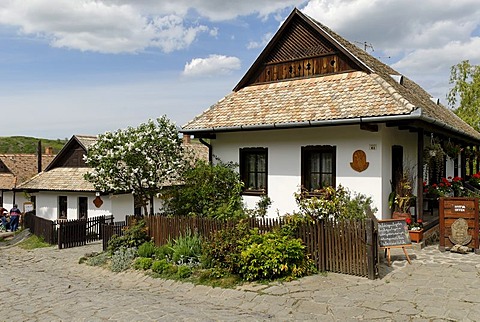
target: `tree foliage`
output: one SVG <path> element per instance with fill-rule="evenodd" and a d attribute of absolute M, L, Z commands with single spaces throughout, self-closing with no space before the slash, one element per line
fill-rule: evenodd
<path fill-rule="evenodd" d="M 476 65 L 471 65 L 469 61 L 465 60 L 451 68 L 450 83 L 454 85 L 447 96 L 448 103 L 452 108 L 456 108 L 455 113 L 466 122 L 479 132 L 480 130 L 480 66 Z"/>
<path fill-rule="evenodd" d="M 165 200 L 164 206 L 167 214 L 183 216 L 187 215 L 192 216 L 207 217 L 221 219 L 231 219 L 243 215 L 243 207 L 241 195 L 242 185 L 239 175 L 235 170 L 236 165 L 232 163 L 223 163 L 219 161 L 214 165 L 209 164 L 204 161 L 198 160 L 194 166 L 185 171 L 182 180 L 184 185 L 180 187 L 175 187 L 162 196 Z"/>
<path fill-rule="evenodd" d="M 166 185 L 177 184 L 182 173 L 189 161 L 185 154 L 175 125 L 164 116 L 155 121 L 150 120 L 146 123 L 140 124 L 137 128 L 130 127 L 113 132 L 107 132 L 99 137 L 96 143 L 89 147 L 86 163 L 94 169 L 85 175 L 85 179 L 93 183 L 96 189 L 105 192 L 130 192 L 139 197 L 139 201 L 146 214 L 146 203 Z"/>

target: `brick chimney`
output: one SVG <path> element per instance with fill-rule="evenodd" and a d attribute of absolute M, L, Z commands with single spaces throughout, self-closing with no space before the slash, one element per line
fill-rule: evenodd
<path fill-rule="evenodd" d="M 191 142 L 191 135 L 187 134 L 184 133 L 183 136 L 183 144 L 190 144 Z"/>

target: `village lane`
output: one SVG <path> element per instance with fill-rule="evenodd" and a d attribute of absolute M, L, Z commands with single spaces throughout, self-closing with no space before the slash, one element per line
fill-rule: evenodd
<path fill-rule="evenodd" d="M 101 268 L 78 264 L 78 259 L 86 253 L 101 250 L 99 243 L 86 246 L 62 250 L 52 247 L 27 251 L 16 247 L 0 248 L 0 293 L 2 297 L 2 310 L 0 321 L 188 321 L 221 321 L 316 320 L 327 321 L 370 320 L 395 321 L 414 320 L 476 321 L 480 316 L 480 298 L 477 293 L 480 288 L 480 256 L 473 254 L 464 255 L 439 252 L 434 245 L 422 250 L 411 251 L 412 265 L 407 264 L 402 252 L 393 252 L 393 267 L 382 266 L 382 278 L 374 281 L 363 278 L 331 273 L 317 275 L 286 283 L 274 283 L 270 285 L 247 284 L 234 290 L 208 287 L 151 278 L 139 272 L 131 271 L 117 274 Z"/>

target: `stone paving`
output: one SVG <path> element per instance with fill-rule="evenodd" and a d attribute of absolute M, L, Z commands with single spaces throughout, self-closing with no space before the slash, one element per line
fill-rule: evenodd
<path fill-rule="evenodd" d="M 15 246 L 0 247 L 0 289 L 2 307 L 0 321 L 236 321 L 241 320 L 256 321 L 303 320 L 336 321 L 377 320 L 382 321 L 480 321 L 480 256 L 472 253 L 464 255 L 438 252 L 438 246 L 430 246 L 420 250 L 408 249 L 413 265 L 407 263 L 401 249 L 392 250 L 392 267 L 381 265 L 381 279 L 375 280 L 333 273 L 316 275 L 285 283 L 273 283 L 269 285 L 248 284 L 234 289 L 222 289 L 152 278 L 135 271 L 116 273 L 101 268 L 78 264 L 78 259 L 86 253 L 101 250 L 101 244 L 97 243 L 82 247 L 60 250 L 55 247 L 44 248 L 27 251 Z"/>

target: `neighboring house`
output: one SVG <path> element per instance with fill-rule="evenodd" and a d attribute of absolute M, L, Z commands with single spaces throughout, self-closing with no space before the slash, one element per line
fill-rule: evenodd
<path fill-rule="evenodd" d="M 52 161 L 55 156 L 49 147 L 41 157 L 40 160 L 37 154 L 0 154 L 0 206 L 10 209 L 15 203 L 19 205 L 19 207 L 23 212 L 23 203 L 30 200 L 23 194 L 15 193 L 14 189 L 22 182 L 32 177 L 44 169 Z"/>
<path fill-rule="evenodd" d="M 274 201 L 269 211 L 270 216 L 294 211 L 297 207 L 293 194 L 302 187 L 312 193 L 326 186 L 342 185 L 352 191 L 371 196 L 378 211 L 377 218 L 389 218 L 388 196 L 392 190 L 391 183 L 399 171 L 411 166 L 415 167 L 416 191 L 421 191 L 424 178 L 423 150 L 434 139 L 456 141 L 464 147 L 479 147 L 480 134 L 433 98 L 418 85 L 321 24 L 295 9 L 290 15 L 231 93 L 183 126 L 182 133 L 209 140 L 210 153 L 222 160 L 238 162 L 240 174 L 245 184 L 244 201 L 252 209 L 264 193 Z M 458 162 L 447 159 L 446 175 L 455 175 L 459 168 L 465 175 L 465 160 Z M 423 197 L 421 192 L 417 199 L 417 210 L 422 217 Z"/>
<path fill-rule="evenodd" d="M 104 194 L 95 190 L 94 185 L 84 179 L 84 175 L 92 169 L 84 162 L 84 157 L 87 153 L 89 146 L 96 142 L 97 136 L 86 136 L 74 135 L 45 170 L 19 185 L 16 190 L 25 192 L 34 197 L 36 215 L 50 220 L 63 219 L 76 219 L 84 217 L 92 217 L 104 215 L 114 215 L 116 221 L 123 221 L 126 215 L 132 215 L 141 209 L 135 209 L 134 197 L 131 193 L 117 194 L 110 193 Z M 203 150 L 204 160 L 208 150 L 200 144 L 190 144 L 184 140 L 185 146 L 192 146 L 197 155 Z M 161 207 L 161 201 L 155 198 L 150 206 L 150 212 L 158 212 Z"/>

